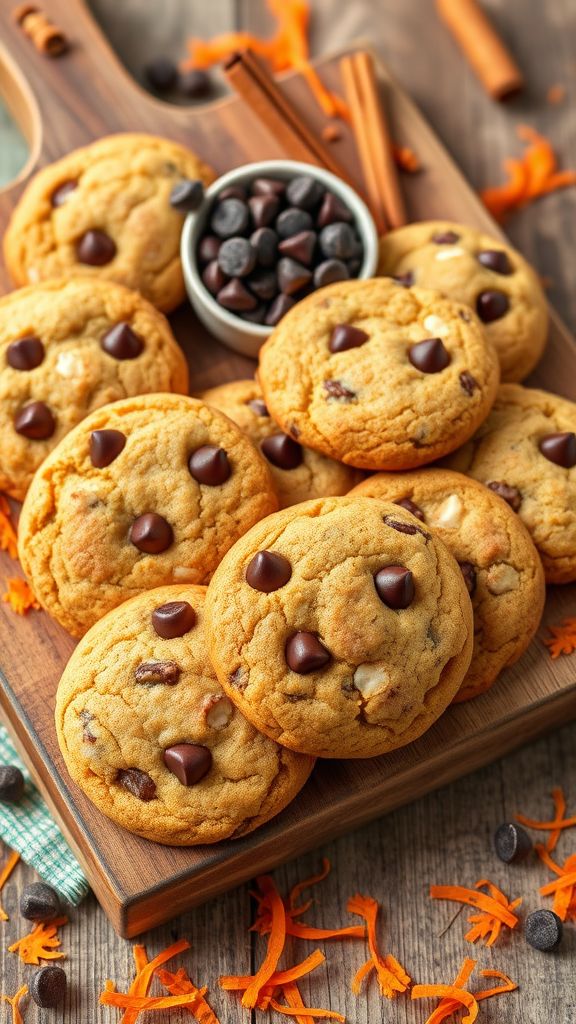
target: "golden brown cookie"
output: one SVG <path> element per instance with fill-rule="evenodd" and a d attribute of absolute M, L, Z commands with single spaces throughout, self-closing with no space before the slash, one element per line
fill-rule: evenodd
<path fill-rule="evenodd" d="M 380 239 L 379 274 L 394 277 L 406 285 L 435 289 L 455 301 L 465 303 L 475 311 L 482 322 L 486 335 L 495 346 L 500 361 L 502 381 L 517 381 L 527 377 L 539 360 L 545 347 L 548 327 L 548 310 L 545 296 L 537 274 L 517 250 L 477 229 L 446 221 L 430 221 L 412 224 L 391 232 Z"/>
<path fill-rule="evenodd" d="M 188 393 L 188 371 L 186 361 L 174 339 L 167 320 L 139 294 L 108 281 L 83 277 L 56 280 L 23 288 L 0 298 L 0 489 L 22 501 L 36 469 L 51 450 L 82 418 L 101 406 L 129 396 L 152 392 L 169 391 Z"/>
<path fill-rule="evenodd" d="M 260 352 L 259 379 L 271 417 L 298 442 L 354 467 L 370 469 L 414 468 L 440 457 L 464 442 L 488 414 L 497 389 L 499 369 L 495 350 L 485 339 L 476 317 L 464 306 L 445 299 L 435 292 L 404 288 L 389 279 L 338 282 L 309 296 L 285 315 Z"/>
<path fill-rule="evenodd" d="M 252 528 L 223 559 L 209 586 L 206 609 L 209 652 L 219 680 L 231 699 L 257 728 L 292 750 L 328 758 L 373 757 L 409 743 L 428 729 L 454 697 L 469 667 L 473 644 L 472 606 L 459 566 L 442 542 L 409 513 L 395 505 L 370 498 L 347 496 L 313 500 L 280 512 Z"/>
<path fill-rule="evenodd" d="M 362 473 L 332 459 L 327 458 L 312 450 L 301 446 L 297 441 L 280 431 L 271 418 L 262 397 L 262 391 L 255 380 L 237 380 L 209 389 L 198 396 L 208 404 L 213 406 L 233 420 L 248 436 L 268 461 L 281 509 L 312 498 L 344 495 L 362 479 Z"/>
<path fill-rule="evenodd" d="M 105 616 L 76 647 L 59 683 L 56 701 L 56 725 L 61 751 L 71 776 L 102 813 L 129 830 L 154 841 L 179 847 L 210 843 L 247 834 L 280 812 L 304 785 L 313 766 L 313 759 L 289 752 L 255 730 L 229 700 L 220 687 L 208 660 L 204 630 L 205 587 L 181 586 L 164 587 L 141 594 Z"/>
<path fill-rule="evenodd" d="M 445 462 L 448 467 L 464 473 L 485 484 L 506 500 L 528 529 L 543 562 L 547 583 L 565 583 L 576 580 L 576 404 L 554 394 L 513 384 L 501 386 L 492 412 L 473 438 Z"/>
<path fill-rule="evenodd" d="M 193 152 L 173 141 L 146 134 L 127 133 L 108 136 L 73 152 L 38 172 L 25 190 L 12 216 L 4 237 L 4 254 L 7 267 L 15 284 L 21 286 L 64 275 L 88 274 L 117 282 L 140 292 L 155 306 L 165 312 L 172 310 L 184 299 L 185 292 L 179 253 L 180 237 L 184 216 L 170 206 L 170 191 L 182 179 L 200 179 L 207 185 L 215 175 Z"/>
<path fill-rule="evenodd" d="M 474 650 L 469 670 L 455 698 L 460 701 L 476 696 L 489 688 L 503 669 L 517 660 L 528 646 L 540 623 L 545 599 L 545 583 L 541 561 L 528 532 L 512 509 L 494 492 L 466 476 L 444 469 L 429 468 L 413 472 L 376 474 L 359 485 L 350 493 L 388 501 L 403 507 L 438 535 L 459 563 L 472 600 L 474 612 Z"/>
<path fill-rule="evenodd" d="M 81 635 L 109 610 L 146 589 L 168 584 L 207 583 L 223 555 L 252 525 L 278 507 L 267 464 L 243 433 L 226 417 L 195 399 L 168 393 L 126 399 L 93 412 L 62 440 L 37 471 L 24 503 L 19 528 L 19 556 L 34 591 L 44 608 L 74 635 Z"/>

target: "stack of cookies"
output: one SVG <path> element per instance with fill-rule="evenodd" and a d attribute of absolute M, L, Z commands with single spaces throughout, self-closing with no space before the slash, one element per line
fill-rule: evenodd
<path fill-rule="evenodd" d="M 379 278 L 338 282 L 302 299 L 281 319 L 261 351 L 257 380 L 234 381 L 190 398 L 187 366 L 163 316 L 184 297 L 177 249 L 183 214 L 169 205 L 173 185 L 212 174 L 185 148 L 146 136 L 114 136 L 76 153 L 40 173 L 24 195 L 5 237 L 6 260 L 20 290 L 0 300 L 0 488 L 24 502 L 18 534 L 21 563 L 40 604 L 80 641 L 59 683 L 55 712 L 59 742 L 71 776 L 106 815 L 143 837 L 177 846 L 209 843 L 246 834 L 279 812 L 305 784 L 316 758 L 361 758 L 382 755 L 421 736 L 452 702 L 478 696 L 527 648 L 541 620 L 546 582 L 576 580 L 576 408 L 570 401 L 520 385 L 542 354 L 547 330 L 546 305 L 536 276 L 517 252 L 469 228 L 447 223 L 416 224 L 382 239 Z"/>

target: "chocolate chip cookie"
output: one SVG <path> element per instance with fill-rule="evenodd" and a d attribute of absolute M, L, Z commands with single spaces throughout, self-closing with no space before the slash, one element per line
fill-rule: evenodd
<path fill-rule="evenodd" d="M 268 461 L 281 509 L 312 498 L 344 495 L 362 479 L 362 473 L 302 446 L 293 438 L 280 431 L 270 416 L 263 399 L 261 389 L 255 380 L 237 380 L 205 391 L 199 397 L 231 418 L 248 436 L 259 449 Z"/>
<path fill-rule="evenodd" d="M 56 702 L 56 724 L 61 751 L 72 778 L 103 813 L 127 829 L 154 841 L 176 846 L 211 843 L 249 833 L 283 809 L 305 783 L 314 763 L 310 758 L 287 751 L 254 729 L 223 692 L 208 661 L 204 628 L 205 587 L 180 585 L 155 589 L 130 600 L 98 622 L 76 648 L 59 683 Z"/>
<path fill-rule="evenodd" d="M 538 276 L 524 258 L 513 248 L 477 229 L 446 221 L 431 221 L 411 225 L 391 232 L 380 240 L 379 274 L 393 276 L 407 287 L 414 285 L 436 289 L 452 300 L 465 303 L 475 311 L 483 325 L 486 335 L 495 346 L 500 361 L 502 381 L 518 381 L 528 376 L 540 358 L 545 347 L 548 325 L 547 304 Z"/>
<path fill-rule="evenodd" d="M 23 288 L 0 298 L 0 489 L 22 501 L 37 467 L 61 439 L 84 417 L 102 405 L 133 395 L 161 391 L 188 392 L 188 371 L 186 361 L 173 337 L 167 320 L 140 295 L 112 282 L 89 278 L 60 279 Z"/>
<path fill-rule="evenodd" d="M 26 285 L 62 275 L 88 274 L 117 282 L 139 291 L 161 311 L 171 311 L 184 299 L 185 291 L 179 254 L 180 238 L 184 215 L 169 204 L 171 189 L 184 179 L 201 179 L 206 185 L 214 178 L 213 172 L 190 150 L 172 141 L 145 134 L 116 134 L 101 139 L 68 155 L 38 172 L 24 192 L 12 216 L 4 238 L 4 254 L 7 267 L 15 285 Z"/>
<path fill-rule="evenodd" d="M 428 528 L 399 506 L 370 498 L 345 496 L 313 500 L 277 513 L 251 529 L 224 558 L 209 587 L 206 606 L 209 652 L 220 682 L 234 703 L 258 729 L 288 748 L 315 756 L 347 758 L 378 755 L 409 743 L 429 728 L 455 696 L 469 666 L 473 644 L 472 607 L 462 573 L 444 544 Z"/>
<path fill-rule="evenodd" d="M 551 393 L 511 384 L 501 386 L 493 409 L 487 420 L 470 441 L 446 461 L 447 466 L 464 473 L 485 484 L 507 501 L 526 526 L 540 554 L 548 583 L 565 583 L 576 580 L 576 404 Z"/>
<path fill-rule="evenodd" d="M 267 463 L 233 422 L 203 403 L 185 396 L 159 394 L 125 399 L 92 413 L 64 438 L 36 472 L 23 506 L 19 529 L 19 556 L 34 591 L 44 608 L 74 635 L 81 635 L 109 610 L 146 589 L 173 583 L 207 583 L 223 555 L 252 525 L 278 507 Z"/>
<path fill-rule="evenodd" d="M 474 652 L 469 670 L 455 698 L 459 701 L 474 697 L 488 689 L 503 669 L 517 660 L 528 646 L 539 625 L 545 601 L 545 583 L 541 561 L 528 532 L 518 517 L 502 498 L 471 478 L 445 469 L 429 468 L 413 472 L 376 474 L 359 485 L 351 494 L 383 499 L 404 508 L 439 536 L 458 562 L 471 597 L 474 611 Z"/>
<path fill-rule="evenodd" d="M 495 349 L 485 339 L 476 317 L 465 307 L 428 290 L 406 289 L 391 280 L 381 279 L 340 282 L 312 294 L 287 313 L 260 351 L 259 379 L 270 414 L 284 432 L 300 443 L 353 467 L 371 469 L 415 468 L 442 456 L 464 442 L 488 414 L 497 389 L 499 370 Z"/>

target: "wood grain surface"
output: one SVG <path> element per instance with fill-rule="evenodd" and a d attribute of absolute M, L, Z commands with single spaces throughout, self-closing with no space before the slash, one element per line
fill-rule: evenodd
<path fill-rule="evenodd" d="M 542 815 L 549 809 L 546 794 L 552 784 L 564 780 L 569 795 L 576 799 L 575 731 L 572 727 L 485 771 L 469 777 L 325 849 L 336 865 L 315 922 L 339 923 L 348 894 L 367 889 L 384 902 L 386 939 L 418 980 L 446 980 L 470 948 L 463 942 L 461 918 L 441 940 L 436 937 L 450 916 L 449 908 L 428 903 L 425 895 L 428 882 L 458 881 L 470 883 L 485 873 L 506 884 L 512 896 L 522 892 L 530 909 L 537 904 L 536 892 L 545 875 L 539 868 L 505 869 L 490 854 L 491 827 L 518 807 Z M 316 5 L 316 49 L 340 45 L 356 35 L 369 36 L 423 106 L 475 184 L 495 180 L 501 156 L 514 148 L 513 121 L 526 118 L 551 132 L 567 163 L 576 163 L 576 146 L 567 103 L 563 108 L 546 108 L 545 89 L 559 79 L 574 90 L 574 57 L 569 42 L 576 14 L 555 0 L 526 20 L 521 2 L 490 5 L 501 24 L 511 32 L 517 53 L 528 69 L 533 93 L 528 104 L 502 111 L 486 101 L 438 24 L 427 1 L 367 3 Z M 249 911 L 247 890 L 243 887 L 151 934 L 148 948 L 154 952 L 169 940 L 174 929 L 192 939 L 191 972 L 196 980 L 210 982 L 222 1022 L 251 1019 L 217 994 L 214 983 L 219 972 L 247 972 L 260 953 L 246 933 Z M 523 984 L 521 994 L 482 1007 L 484 1020 L 573 1022 L 575 1009 L 570 980 L 575 948 L 571 932 L 561 955 L 547 958 L 529 951 L 519 935 L 506 947 L 479 954 L 483 966 L 500 966 Z M 229 4 L 220 0 L 201 14 L 196 5 L 166 1 L 160 25 L 151 6 L 124 1 L 121 6 L 100 0 L 100 12 L 121 47 L 130 47 L 129 59 L 139 68 L 144 46 L 176 52 L 184 25 L 200 34 L 237 24 L 253 27 L 261 24 L 259 3 Z M 72 997 L 63 1017 L 66 1021 L 115 1020 L 115 1015 L 96 1007 L 96 994 L 107 975 L 126 988 L 131 971 L 129 944 L 116 939 L 93 902 L 76 913 L 67 934 Z M 569 284 L 574 196 L 566 193 L 529 210 L 509 226 L 519 245 L 555 283 L 554 295 L 574 327 L 576 320 Z M 355 945 L 329 947 L 329 968 L 311 983 L 310 1001 L 347 1012 L 349 1021 L 424 1020 L 424 1008 L 401 1003 L 383 1006 L 373 988 L 357 1002 L 349 993 L 349 977 L 365 956 Z M 305 857 L 277 873 L 281 886 L 314 868 L 318 854 Z M 5 902 L 13 920 L 3 927 L 9 941 L 18 934 L 17 885 L 10 885 Z M 10 955 L 1 970 L 4 989 L 13 992 L 22 977 Z M 28 874 L 21 869 L 15 881 L 19 884 Z M 565 853 L 570 852 L 570 838 L 565 837 Z M 52 1018 L 40 1011 L 38 1020 Z M 172 1013 L 171 1021 L 185 1018 Z"/>

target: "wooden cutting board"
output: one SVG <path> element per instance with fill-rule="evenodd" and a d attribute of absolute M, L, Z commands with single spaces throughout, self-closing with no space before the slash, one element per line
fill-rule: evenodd
<path fill-rule="evenodd" d="M 273 822 L 243 840 L 195 849 L 171 849 L 142 840 L 117 827 L 95 809 L 69 780 L 58 749 L 53 722 L 54 693 L 60 675 L 74 641 L 42 612 L 20 619 L 0 603 L 0 699 L 3 715 L 44 796 L 83 865 L 98 898 L 117 931 L 130 937 L 280 862 L 417 797 L 496 758 L 576 715 L 576 673 L 569 657 L 552 662 L 542 642 L 546 625 L 574 612 L 576 587 L 550 588 L 543 625 L 538 638 L 517 665 L 505 672 L 493 690 L 471 703 L 454 707 L 418 742 L 388 756 L 361 762 L 321 762 L 299 798 Z M 17 183 L 0 193 L 0 228 L 4 227 L 22 189 L 34 169 L 103 134 L 121 130 L 146 130 L 185 142 L 220 172 L 249 161 L 286 155 L 237 98 L 227 98 L 207 107 L 188 109 L 170 107 L 143 93 L 124 71 L 80 0 L 45 0 L 44 9 L 72 40 L 69 54 L 54 61 L 41 56 L 11 19 L 8 2 L 0 4 L 0 88 L 30 144 L 31 156 Z M 379 72 L 396 140 L 415 149 L 425 169 L 403 180 L 411 220 L 444 217 L 477 225 L 494 234 L 501 234 L 418 111 L 383 67 Z M 188 306 L 170 318 L 189 359 L 194 391 L 254 372 L 254 364 L 221 346 L 198 325 Z M 574 339 L 553 313 L 547 354 L 531 382 L 576 400 Z M 323 120 L 301 78 L 291 75 L 284 79 L 285 92 L 319 131 Z M 354 178 L 358 162 L 349 131 L 345 128 L 333 151 Z M 335 56 L 318 64 L 325 82 L 338 88 L 338 62 Z M 6 555 L 0 555 L 0 584 L 17 570 Z M 0 266 L 0 289 L 11 288 L 5 269 Z"/>

